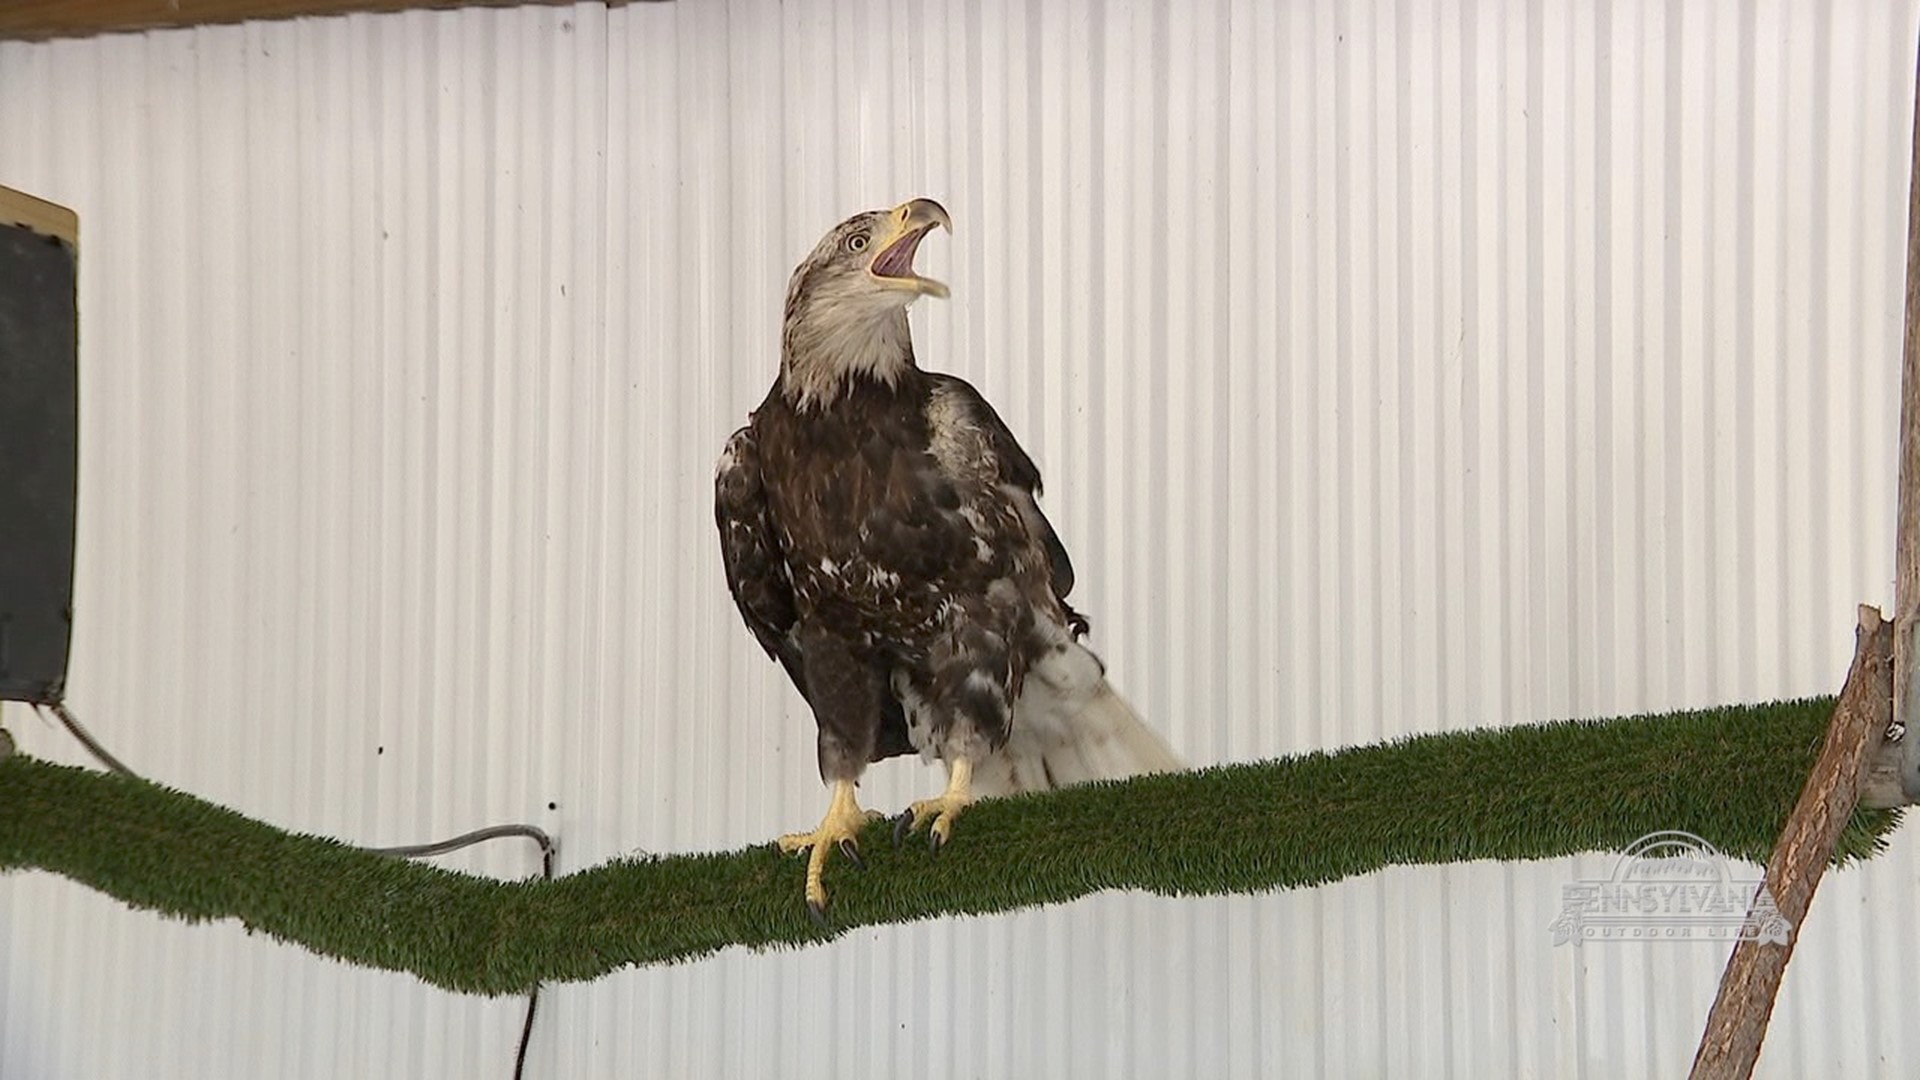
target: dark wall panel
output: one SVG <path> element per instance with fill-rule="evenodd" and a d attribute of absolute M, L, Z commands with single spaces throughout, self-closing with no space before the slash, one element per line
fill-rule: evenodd
<path fill-rule="evenodd" d="M 77 467 L 77 332 L 75 251 L 65 243 L 18 225 L 0 225 L 0 698 L 42 702 L 58 700 L 64 685 L 70 638 Z"/>

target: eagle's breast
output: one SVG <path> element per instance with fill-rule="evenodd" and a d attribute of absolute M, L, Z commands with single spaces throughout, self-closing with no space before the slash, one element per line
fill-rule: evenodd
<path fill-rule="evenodd" d="M 813 618 L 866 645 L 884 641 L 890 650 L 912 654 L 963 611 L 961 606 L 1015 588 L 1022 594 L 1036 570 L 1037 556 L 1015 509 L 997 489 L 998 466 L 989 447 L 963 416 L 964 405 L 923 377 L 907 377 L 893 387 L 866 381 L 826 406 L 801 413 L 775 396 L 755 415 L 767 472 L 768 499 L 779 531 L 800 618 Z"/>

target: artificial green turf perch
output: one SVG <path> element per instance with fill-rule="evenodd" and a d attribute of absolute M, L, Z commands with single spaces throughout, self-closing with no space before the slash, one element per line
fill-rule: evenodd
<path fill-rule="evenodd" d="M 983 802 L 970 812 L 968 829 L 936 860 L 919 844 L 895 851 L 881 822 L 864 836 L 867 870 L 844 874 L 824 932 L 793 899 L 805 864 L 764 845 L 733 852 L 619 860 L 555 880 L 502 882 L 360 852 L 334 840 L 290 833 L 153 783 L 16 756 L 0 761 L 0 868 L 50 870 L 141 908 L 191 920 L 235 918 L 255 930 L 355 964 L 406 971 L 440 987 L 482 994 L 522 993 L 541 982 L 591 979 L 623 967 L 693 958 L 733 945 L 761 948 L 819 943 L 853 927 L 1059 903 L 1111 888 L 1190 896 L 1318 885 L 1397 864 L 1534 859 L 1624 848 L 1648 832 L 1689 830 L 1734 855 L 1763 862 L 1820 748 L 1835 701 L 1825 698 L 1659 716 L 1447 733 L 1377 745 Z M 1861 810 L 1840 839 L 1836 862 L 1881 851 L 1898 812 Z"/>

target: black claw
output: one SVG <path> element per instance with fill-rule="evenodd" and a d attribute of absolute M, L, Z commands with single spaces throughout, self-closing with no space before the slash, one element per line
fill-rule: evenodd
<path fill-rule="evenodd" d="M 929 848 L 931 855 L 937 857 L 944 845 L 944 841 L 941 834 L 938 830 L 929 829 Z"/>
<path fill-rule="evenodd" d="M 896 849 L 901 847 L 912 823 L 913 817 L 911 808 L 895 818 L 893 825 L 893 842 Z"/>
<path fill-rule="evenodd" d="M 859 869 L 865 870 L 866 866 L 854 841 L 850 838 L 843 838 L 839 844 L 839 849 L 842 854 Z"/>
<path fill-rule="evenodd" d="M 808 898 L 807 905 L 809 914 L 813 922 L 823 930 L 828 928 L 825 912 L 825 905 Z"/>

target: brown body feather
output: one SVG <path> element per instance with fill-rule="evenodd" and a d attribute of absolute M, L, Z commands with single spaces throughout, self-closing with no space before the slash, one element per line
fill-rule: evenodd
<path fill-rule="evenodd" d="M 830 400 L 802 409 L 777 385 L 729 444 L 717 477 L 718 515 L 730 587 L 746 621 L 768 652 L 781 661 L 812 706 L 821 727 L 821 773 L 829 779 L 851 777 L 870 760 L 955 741 L 981 755 L 1004 742 L 1026 672 L 1041 653 L 1059 649 L 1081 622 L 1062 602 L 1073 575 L 1066 553 L 1038 508 L 1039 472 L 990 407 L 964 380 L 922 371 L 908 363 L 889 382 L 857 377 Z M 902 696 L 924 704 L 912 717 L 927 730 L 911 731 Z"/>

